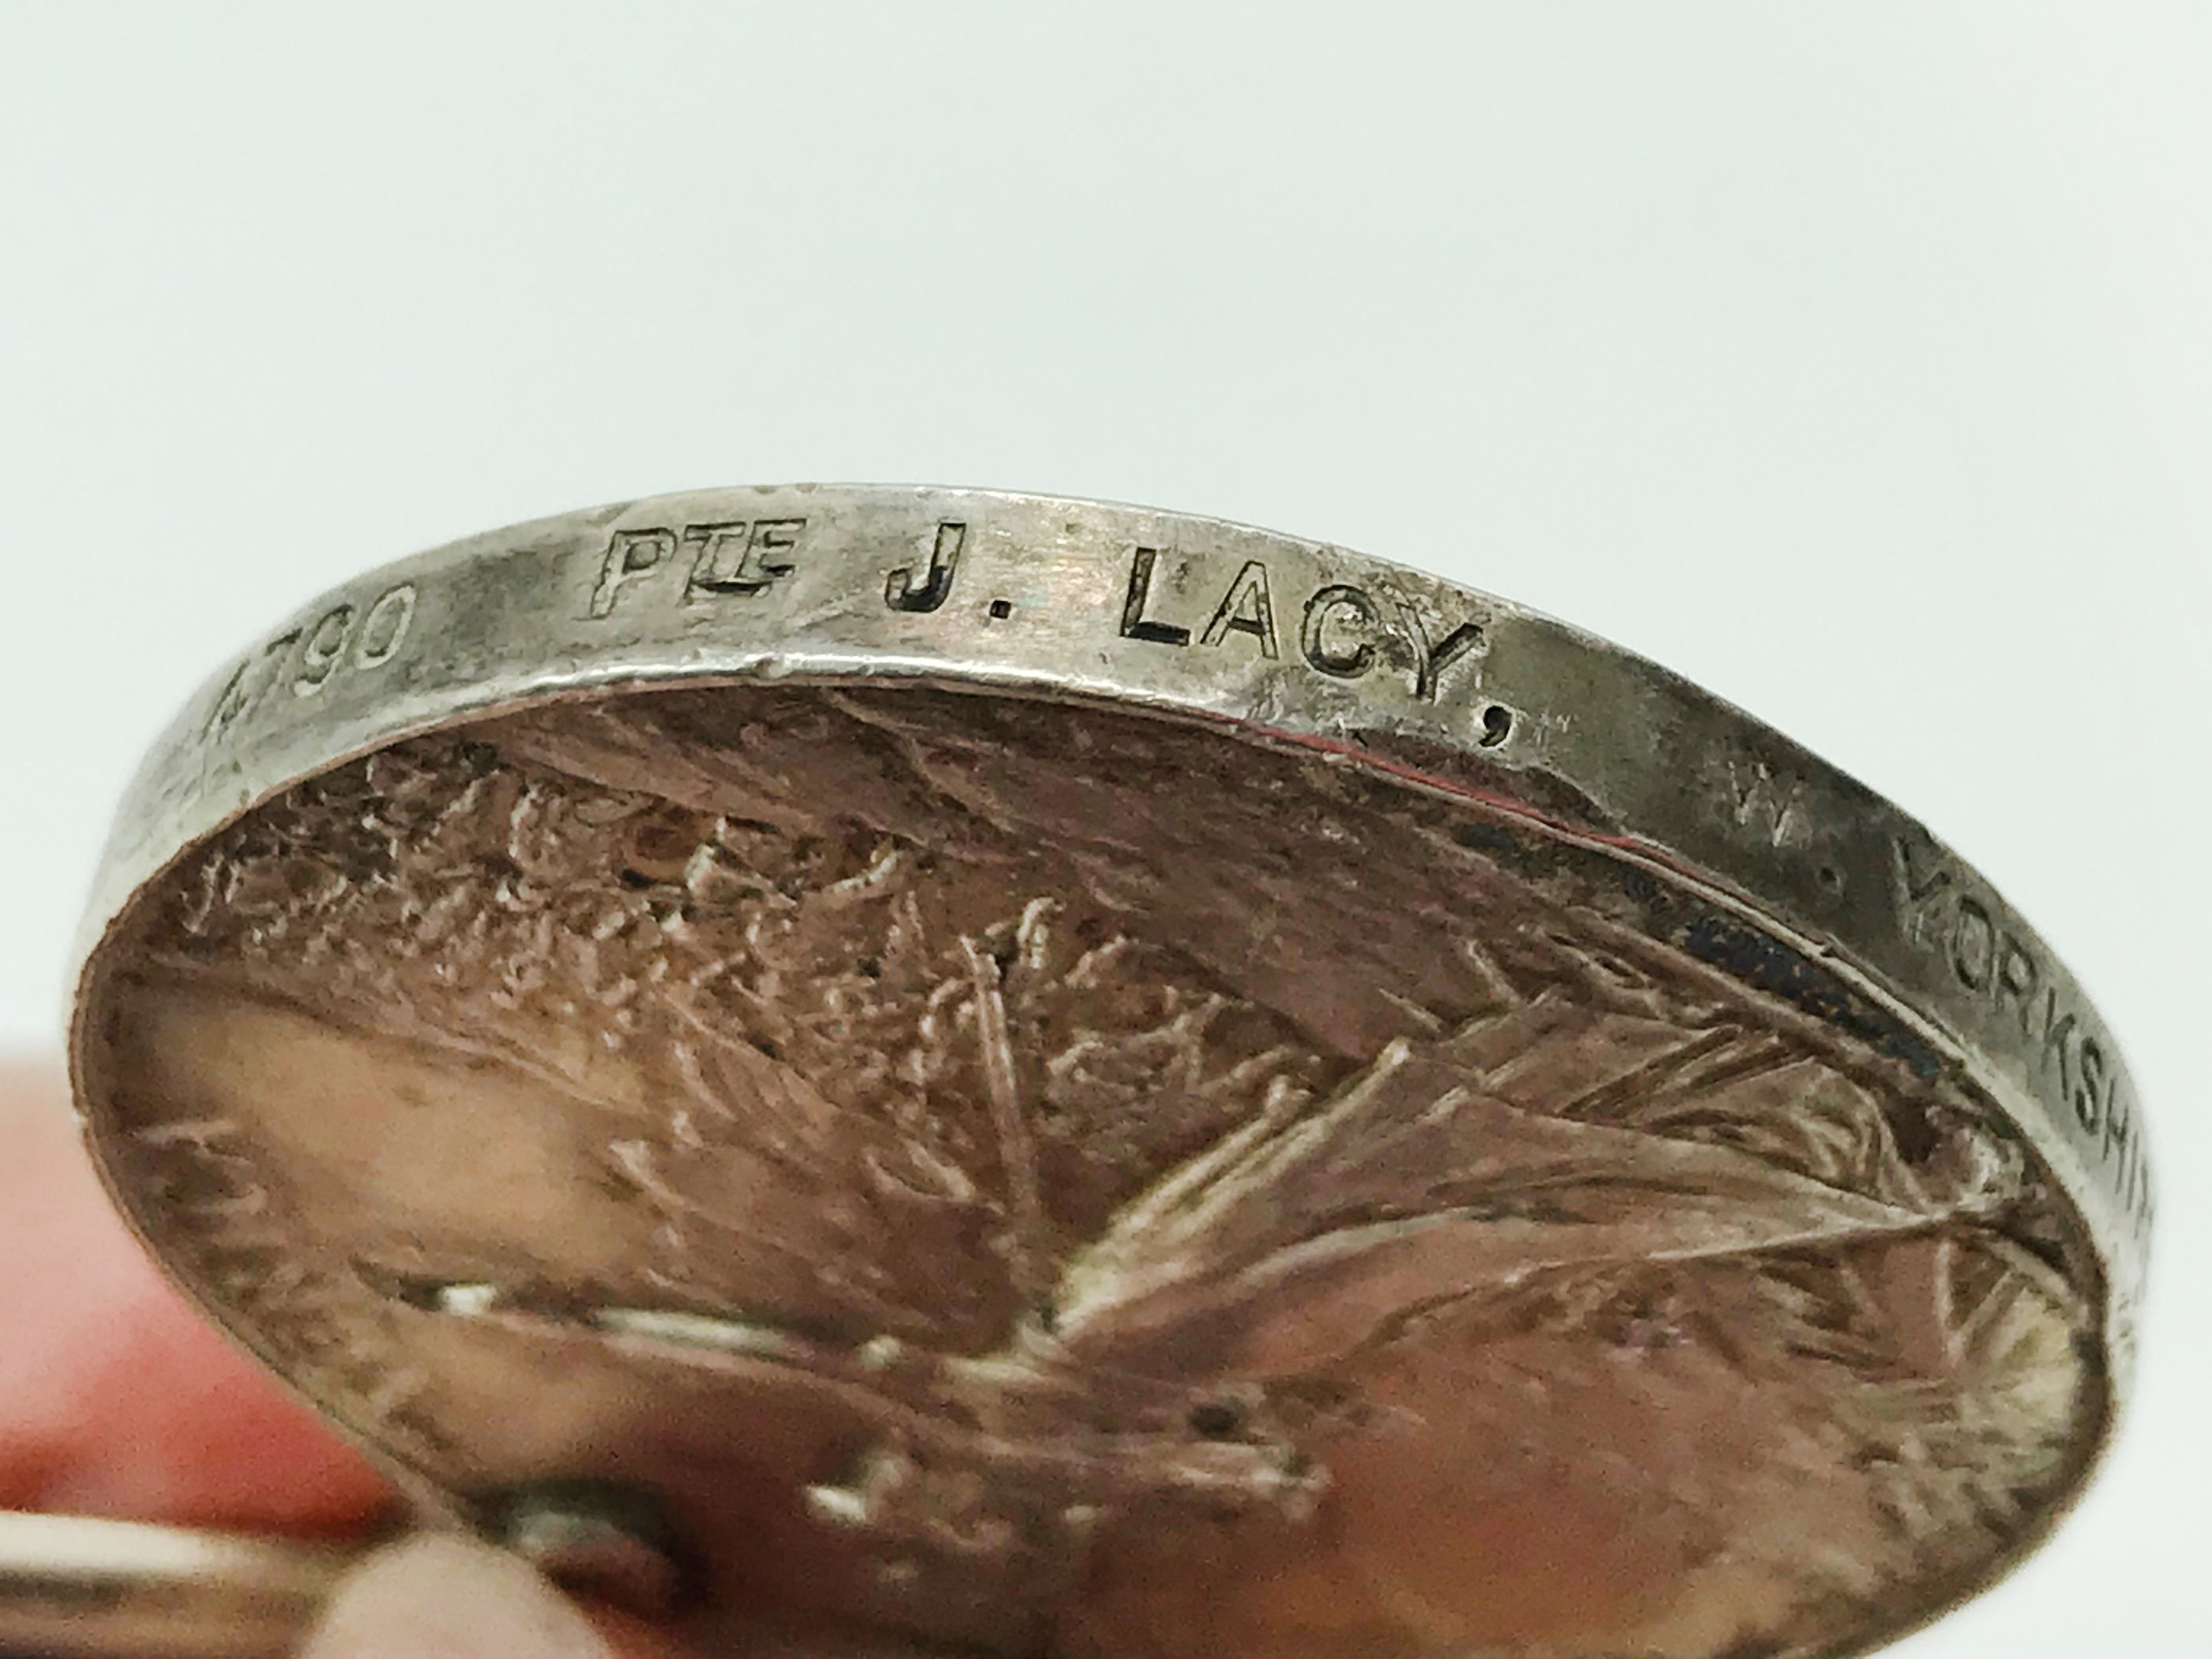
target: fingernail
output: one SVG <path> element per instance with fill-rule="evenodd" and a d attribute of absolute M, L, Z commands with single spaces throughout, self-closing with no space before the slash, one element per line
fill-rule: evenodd
<path fill-rule="evenodd" d="M 588 1620 L 544 1577 L 515 1556 L 474 1540 L 451 1534 L 422 1534 L 376 1551 L 343 1580 L 301 1650 L 300 1659 L 617 1659 Z"/>

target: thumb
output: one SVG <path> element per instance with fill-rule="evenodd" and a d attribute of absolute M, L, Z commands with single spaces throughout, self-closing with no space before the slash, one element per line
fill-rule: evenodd
<path fill-rule="evenodd" d="M 629 1620 L 594 1620 L 520 1557 L 455 1534 L 424 1533 L 372 1553 L 341 1582 L 301 1651 L 300 1659 L 674 1659 L 675 1651 Z"/>

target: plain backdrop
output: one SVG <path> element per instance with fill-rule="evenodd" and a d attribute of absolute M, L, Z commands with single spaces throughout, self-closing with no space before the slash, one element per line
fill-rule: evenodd
<path fill-rule="evenodd" d="M 2154 1659 L 2209 1652 L 2202 1513 L 2212 1469 L 2212 1235 L 2199 1073 L 2207 1041 L 2208 532 L 2212 531 L 2212 14 L 2190 7 L 994 5 L 37 6 L 0 0 L 0 1038 L 21 1052 L 55 1046 L 72 931 L 113 799 L 141 750 L 195 684 L 284 611 L 364 566 L 500 523 L 669 488 L 802 479 L 960 482 L 1124 499 L 1250 520 L 1418 564 L 1573 620 L 1673 666 L 1765 718 L 1923 817 L 2033 918 L 2109 1013 L 2136 1069 L 2161 1167 L 2162 1234 L 2141 1393 L 2104 1477 L 2048 1550 L 1998 1591 L 1897 1650 L 1915 1659 Z"/>

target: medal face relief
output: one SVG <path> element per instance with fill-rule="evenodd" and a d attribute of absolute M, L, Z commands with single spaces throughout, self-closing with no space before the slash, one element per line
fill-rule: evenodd
<path fill-rule="evenodd" d="M 1552 1658 L 1838 1654 L 1872 1647 L 1983 1585 L 2034 1543 L 2081 1481 L 2114 1409 L 2112 1255 L 2019 1109 L 1878 981 L 1614 829 L 1561 780 L 1443 765 L 1437 746 L 1136 701 L 1098 685 L 804 670 L 546 688 L 333 753 L 185 835 L 105 921 L 80 1000 L 78 1085 L 111 1184 L 150 1244 L 211 1313 L 445 1513 L 487 1524 L 519 1495 L 588 1487 L 649 1503 L 707 1629 L 762 1628 L 809 1652 Z M 1174 639 L 1164 556 L 1136 547 L 1099 584 L 1121 648 L 1204 649 L 1199 620 Z M 876 544 L 850 587 L 910 626 L 957 578 L 945 533 Z M 602 522 L 578 537 L 565 599 L 580 627 L 604 623 L 656 568 Z M 1339 581 L 1307 665 L 1346 679 L 1383 605 Z M 1466 706 L 1462 749 L 1479 757 L 1548 717 L 1494 678 Z M 1263 666 L 1286 607 L 1235 565 L 1223 635 Z M 1950 866 L 1898 854 L 1899 915 L 1981 903 Z M 801 570 L 809 544 L 783 514 L 753 592 Z M 2085 1024 L 2056 1040 L 2081 1085 Z M 240 692 L 223 684 L 203 732 L 234 717 Z M 1839 884 L 1865 867 L 1843 846 L 1821 867 Z M 1401 696 L 1432 696 L 1409 652 Z"/>

